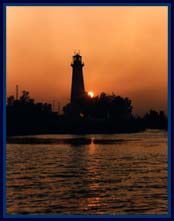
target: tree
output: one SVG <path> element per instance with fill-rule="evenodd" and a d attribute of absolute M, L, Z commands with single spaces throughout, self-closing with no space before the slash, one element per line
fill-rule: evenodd
<path fill-rule="evenodd" d="M 7 99 L 7 104 L 8 106 L 12 106 L 13 105 L 15 100 L 14 97 L 15 96 L 9 96 Z"/>
<path fill-rule="evenodd" d="M 24 90 L 23 92 L 22 90 L 22 94 L 20 98 L 20 101 L 24 103 L 34 103 L 34 99 L 30 99 L 29 92 Z"/>
<path fill-rule="evenodd" d="M 117 96 L 114 94 L 108 95 L 103 92 L 100 95 L 92 98 L 88 97 L 90 96 L 85 96 L 82 98 L 80 98 L 76 104 L 70 104 L 66 105 L 63 109 L 65 114 L 67 114 L 71 112 L 76 111 L 80 114 L 81 113 L 86 117 L 100 118 L 105 119 L 111 118 L 118 119 L 127 119 L 131 117 L 132 115 L 132 109 L 131 100 L 128 98 L 122 98 L 121 96 Z"/>
<path fill-rule="evenodd" d="M 160 111 L 158 114 L 158 112 L 154 110 L 150 110 L 149 112 L 145 114 L 144 118 L 143 118 L 145 126 L 147 127 L 145 128 L 160 129 L 167 129 L 167 118 L 164 112 L 165 111 Z"/>

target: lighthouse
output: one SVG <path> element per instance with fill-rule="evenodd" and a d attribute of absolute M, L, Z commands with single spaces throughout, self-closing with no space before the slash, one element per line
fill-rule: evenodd
<path fill-rule="evenodd" d="M 73 56 L 73 60 L 71 64 L 72 68 L 72 77 L 71 94 L 71 104 L 75 104 L 78 103 L 79 99 L 83 97 L 85 93 L 84 81 L 83 76 L 83 69 L 84 63 L 82 61 L 82 55 L 81 57 L 79 53 L 77 53 Z"/>

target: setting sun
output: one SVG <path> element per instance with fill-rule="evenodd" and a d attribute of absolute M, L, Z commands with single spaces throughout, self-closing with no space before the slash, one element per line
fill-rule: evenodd
<path fill-rule="evenodd" d="M 92 99 L 94 97 L 94 93 L 91 91 L 89 91 L 88 93 L 88 97 L 89 95 Z"/>

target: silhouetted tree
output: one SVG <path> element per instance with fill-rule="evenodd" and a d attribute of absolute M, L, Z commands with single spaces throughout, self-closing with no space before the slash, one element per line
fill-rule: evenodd
<path fill-rule="evenodd" d="M 11 134 L 30 133 L 38 131 L 42 131 L 53 127 L 57 119 L 57 115 L 50 110 L 52 110 L 51 105 L 52 104 L 44 103 L 36 103 L 35 104 L 34 99 L 30 98 L 29 92 L 24 90 L 21 95 L 19 99 L 20 100 L 16 100 L 15 101 L 14 96 L 9 96 L 7 99 L 7 130 L 8 134 Z"/>
<path fill-rule="evenodd" d="M 103 92 L 98 96 L 91 98 L 86 94 L 77 101 L 77 103 L 68 103 L 63 107 L 64 115 L 60 116 L 56 115 L 52 110 L 51 104 L 45 103 L 35 103 L 28 91 L 23 91 L 18 101 L 12 96 L 7 97 L 7 135 L 42 133 L 53 133 L 51 132 L 60 133 L 111 133 L 136 132 L 144 130 L 145 128 L 160 129 L 167 129 L 167 117 L 163 111 L 158 112 L 154 110 L 150 110 L 143 118 L 135 117 L 132 113 L 133 108 L 130 98 L 118 96 L 113 93 L 110 96 Z"/>
<path fill-rule="evenodd" d="M 123 119 L 127 119 L 131 117 L 132 117 L 132 109 L 131 100 L 128 98 L 123 98 L 119 96 L 114 95 L 116 94 L 108 95 L 103 92 L 98 96 L 91 98 L 90 97 L 85 95 L 83 98 L 79 99 L 76 105 L 77 109 L 79 113 L 83 113 L 85 117 L 90 117 L 107 119 L 111 118 L 118 119 L 122 118 Z M 65 114 L 67 114 L 71 110 L 73 111 L 71 104 L 67 104 L 63 109 Z"/>
<path fill-rule="evenodd" d="M 15 102 L 14 96 L 9 96 L 7 99 L 7 105 L 10 106 L 14 105 L 14 100 Z"/>
<path fill-rule="evenodd" d="M 158 114 L 158 112 L 154 110 L 150 110 L 149 112 L 145 114 L 143 119 L 144 121 L 145 126 L 146 128 L 157 129 L 167 129 L 167 117 L 164 112 L 165 111 L 160 111 Z"/>
<path fill-rule="evenodd" d="M 23 92 L 22 90 L 22 96 L 21 94 L 20 101 L 24 103 L 25 103 L 33 101 L 33 100 L 30 99 L 29 92 L 24 90 Z"/>

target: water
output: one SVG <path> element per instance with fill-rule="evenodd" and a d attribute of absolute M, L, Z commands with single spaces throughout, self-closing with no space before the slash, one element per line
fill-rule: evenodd
<path fill-rule="evenodd" d="M 10 214 L 111 214 L 168 214 L 167 185 L 168 174 L 167 151 L 167 133 L 163 131 L 148 131 L 143 133 L 131 134 L 90 135 L 44 135 L 30 136 L 29 138 L 19 137 L 7 144 L 7 213 Z"/>

